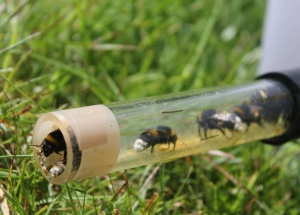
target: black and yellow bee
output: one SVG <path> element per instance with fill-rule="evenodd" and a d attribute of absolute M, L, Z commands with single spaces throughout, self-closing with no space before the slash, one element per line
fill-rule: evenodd
<path fill-rule="evenodd" d="M 286 107 L 293 104 L 293 99 L 289 94 L 283 93 L 287 91 L 286 90 L 284 86 L 280 85 L 277 86 L 279 87 L 274 88 L 272 87 L 263 89 L 259 89 L 253 93 L 250 100 L 248 104 L 259 106 L 262 109 L 259 111 L 262 116 L 264 121 L 269 122 L 277 122 L 279 118 L 280 117 L 284 118 L 288 117 L 290 119 L 286 121 L 292 120 L 293 113 L 291 108 L 286 108 Z"/>
<path fill-rule="evenodd" d="M 136 151 L 139 152 L 143 151 L 148 148 L 151 147 L 151 152 L 152 154 L 154 150 L 154 146 L 158 144 L 168 144 L 169 147 L 171 142 L 172 144 L 173 142 L 173 149 L 174 151 L 177 140 L 177 136 L 174 130 L 168 126 L 164 126 L 160 125 L 161 126 L 157 126 L 157 128 L 153 129 L 148 129 L 140 134 L 139 138 L 135 141 L 134 146 L 133 146 Z"/>
<path fill-rule="evenodd" d="M 204 131 L 204 136 L 206 140 L 207 138 L 207 131 L 210 129 L 215 129 L 219 130 L 222 134 L 226 136 L 225 133 L 224 129 L 227 129 L 231 131 L 239 131 L 243 130 L 241 118 L 234 113 L 232 113 L 225 111 L 218 111 L 213 109 L 209 109 L 204 111 L 197 116 L 198 127 L 198 131 L 200 138 L 201 136 L 201 129 L 205 130 Z"/>
<path fill-rule="evenodd" d="M 64 151 L 64 157 L 66 160 L 66 143 L 63 136 L 62 132 L 58 129 L 48 134 L 44 140 L 43 141 L 41 145 L 39 145 L 37 146 L 41 148 L 41 153 L 43 153 L 45 157 L 47 157 L 51 154 L 55 152 L 55 153 L 60 154 L 61 151 Z"/>
<path fill-rule="evenodd" d="M 261 126 L 263 126 L 262 123 L 262 112 L 263 108 L 257 105 L 249 104 L 244 104 L 234 107 L 233 111 L 242 121 L 244 123 L 247 125 L 246 131 L 248 131 L 248 129 L 251 124 L 252 123 L 256 123 Z"/>

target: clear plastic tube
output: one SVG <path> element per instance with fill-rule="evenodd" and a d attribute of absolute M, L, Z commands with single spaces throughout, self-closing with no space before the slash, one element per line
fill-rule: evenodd
<path fill-rule="evenodd" d="M 236 87 L 203 92 L 195 91 L 155 97 L 121 103 L 116 103 L 106 106 L 100 105 L 48 113 L 41 116 L 37 122 L 33 134 L 33 145 L 36 145 L 35 156 L 36 161 L 44 176 L 50 181 L 57 184 L 72 180 L 94 176 L 159 162 L 171 160 L 181 157 L 195 154 L 204 153 L 210 150 L 233 146 L 247 142 L 279 136 L 287 132 L 293 125 L 294 102 L 290 91 L 284 86 L 278 82 L 270 80 L 261 80 L 250 84 Z M 53 131 L 61 130 L 66 147 L 53 152 L 46 157 L 43 148 L 49 135 L 59 140 L 59 135 L 55 136 Z M 52 140 L 52 148 L 56 146 Z"/>

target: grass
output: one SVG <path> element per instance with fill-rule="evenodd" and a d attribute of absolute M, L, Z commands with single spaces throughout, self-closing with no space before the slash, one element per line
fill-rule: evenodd
<path fill-rule="evenodd" d="M 223 150 L 235 156 L 234 159 L 204 155 L 184 158 L 171 162 L 127 170 L 128 185 L 121 187 L 126 181 L 120 172 L 70 183 L 59 186 L 49 184 L 41 175 L 32 159 L 31 132 L 34 124 L 39 114 L 56 110 L 132 99 L 194 89 L 242 83 L 254 79 L 259 58 L 260 44 L 266 1 L 184 1 L 180 0 L 168 1 L 88 1 L 68 0 L 60 2 L 28 0 L 29 1 L 5 1 L 0 4 L 0 82 L 1 86 L 0 99 L 0 130 L 1 134 L 0 155 L 0 210 L 4 215 L 8 211 L 12 214 L 100 214 L 113 214 L 118 212 L 122 214 L 299 214 L 300 190 L 299 144 L 290 143 L 278 148 L 256 142 Z"/>

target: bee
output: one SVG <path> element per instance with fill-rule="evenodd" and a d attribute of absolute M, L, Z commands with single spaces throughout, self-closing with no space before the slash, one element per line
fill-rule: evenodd
<path fill-rule="evenodd" d="M 271 88 L 259 89 L 253 93 L 248 104 L 253 105 L 259 106 L 261 108 L 259 111 L 260 115 L 262 115 L 264 121 L 275 123 L 278 121 L 279 117 L 292 119 L 290 118 L 293 114 L 291 109 L 285 107 L 290 104 L 291 106 L 293 103 L 293 98 L 292 98 L 284 93 L 286 89 L 282 88 L 283 87 L 279 85 L 279 86 L 275 88 Z"/>
<path fill-rule="evenodd" d="M 53 153 L 60 154 L 59 152 L 64 151 L 64 157 L 66 160 L 66 143 L 63 136 L 62 132 L 58 129 L 48 134 L 41 144 L 42 145 L 31 145 L 39 147 L 38 154 L 39 155 L 43 153 L 45 157 L 47 157 Z"/>
<path fill-rule="evenodd" d="M 66 167 L 66 163 L 63 161 L 58 161 L 54 164 L 56 165 L 51 164 L 47 166 L 46 167 L 43 163 L 42 167 L 42 171 L 43 170 L 45 174 L 49 175 L 50 173 L 50 177 L 56 177 L 60 175 L 64 171 Z"/>
<path fill-rule="evenodd" d="M 152 129 L 148 129 L 140 134 L 139 138 L 135 141 L 133 148 L 138 152 L 144 151 L 146 149 L 150 147 L 151 147 L 151 152 L 152 154 L 154 150 L 154 146 L 158 144 L 168 144 L 168 148 L 170 145 L 170 143 L 173 143 L 173 151 L 175 148 L 177 140 L 177 136 L 174 130 L 171 128 L 167 126 L 160 125 L 156 127 L 158 128 Z"/>
<path fill-rule="evenodd" d="M 222 134 L 226 136 L 225 133 L 224 129 L 227 129 L 231 131 L 241 131 L 243 130 L 241 118 L 234 113 L 230 113 L 226 111 L 218 111 L 213 109 L 209 109 L 204 111 L 197 116 L 198 127 L 198 131 L 200 138 L 201 136 L 201 128 L 203 128 L 204 132 L 205 140 L 207 137 L 207 133 L 208 129 L 215 129 L 219 130 Z"/>
<path fill-rule="evenodd" d="M 56 177 L 60 175 L 64 171 L 66 167 L 66 163 L 63 161 L 59 161 L 55 163 L 57 164 L 53 166 L 49 169 L 49 171 L 52 177 Z"/>
<path fill-rule="evenodd" d="M 249 127 L 251 124 L 252 123 L 257 123 L 258 125 L 263 126 L 262 123 L 262 112 L 263 108 L 257 105 L 247 104 L 241 104 L 243 105 L 236 106 L 233 110 L 236 115 L 241 118 L 242 122 L 244 122 L 247 126 L 246 131 L 248 131 Z"/>

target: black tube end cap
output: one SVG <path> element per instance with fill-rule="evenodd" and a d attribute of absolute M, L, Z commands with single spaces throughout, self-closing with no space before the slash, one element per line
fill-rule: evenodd
<path fill-rule="evenodd" d="M 294 69 L 278 72 L 270 72 L 257 77 L 257 79 L 269 79 L 274 80 L 279 82 L 289 89 L 294 100 L 294 111 L 295 123 L 288 132 L 280 136 L 264 140 L 262 140 L 262 142 L 274 145 L 281 145 L 293 139 L 299 138 L 300 136 L 300 68 L 296 69 Z"/>

